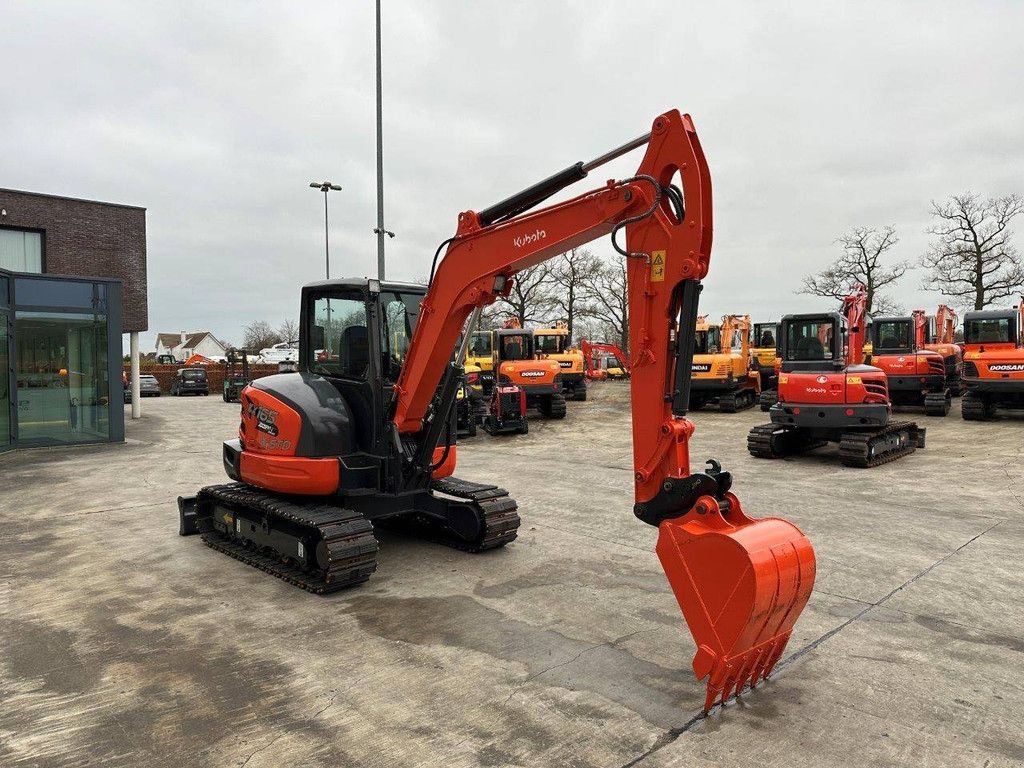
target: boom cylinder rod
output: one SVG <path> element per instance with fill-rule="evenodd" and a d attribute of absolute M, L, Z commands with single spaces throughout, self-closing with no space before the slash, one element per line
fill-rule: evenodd
<path fill-rule="evenodd" d="M 512 218 L 539 204 L 561 190 L 586 177 L 589 172 L 649 142 L 652 133 L 647 133 L 628 142 L 588 162 L 579 162 L 479 212 L 477 217 L 483 227 Z"/>
<path fill-rule="evenodd" d="M 652 134 L 649 132 L 630 141 L 582 165 L 582 170 L 587 173 L 618 158 L 639 147 L 649 143 Z"/>

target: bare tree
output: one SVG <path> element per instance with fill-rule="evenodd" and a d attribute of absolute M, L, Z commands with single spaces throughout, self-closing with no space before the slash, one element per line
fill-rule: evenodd
<path fill-rule="evenodd" d="M 842 248 L 842 255 L 821 272 L 805 276 L 799 293 L 833 298 L 839 300 L 848 295 L 857 283 L 863 283 L 867 289 L 867 311 L 879 313 L 899 312 L 899 305 L 887 295 L 880 294 L 879 290 L 898 281 L 910 267 L 910 262 L 902 261 L 886 264 L 883 256 L 900 242 L 893 225 L 881 228 L 857 227 L 842 235 L 835 241 Z"/>
<path fill-rule="evenodd" d="M 252 322 L 244 328 L 244 348 L 257 352 L 262 349 L 273 345 L 282 341 L 281 335 L 266 321 L 261 320 Z"/>
<path fill-rule="evenodd" d="M 588 305 L 587 314 L 604 327 L 605 333 L 610 337 L 605 340 L 613 341 L 618 344 L 625 354 L 629 355 L 629 303 L 625 260 L 618 260 L 611 264 L 603 264 L 601 269 L 583 281 L 583 294 Z"/>
<path fill-rule="evenodd" d="M 921 288 L 939 292 L 954 298 L 955 303 L 978 310 L 1015 294 L 1024 283 L 1024 265 L 1018 252 L 1010 242 L 1012 234 L 1008 228 L 1013 219 L 1024 211 L 1024 200 L 1017 194 L 983 200 L 973 192 L 952 197 L 944 203 L 932 202 L 932 215 L 939 221 L 927 231 L 936 237 L 926 254 L 921 257 L 921 263 L 929 272 Z"/>
<path fill-rule="evenodd" d="M 553 280 L 551 262 L 543 262 L 516 274 L 509 297 L 499 301 L 499 312 L 502 317 L 507 318 L 517 317 L 524 328 L 531 322 L 542 322 L 547 319 L 553 307 L 553 302 L 551 290 Z"/>
<path fill-rule="evenodd" d="M 299 327 L 298 322 L 291 318 L 287 318 L 281 322 L 277 330 L 278 335 L 280 336 L 282 341 L 297 341 L 299 337 Z"/>
<path fill-rule="evenodd" d="M 603 263 L 587 249 L 575 248 L 559 257 L 553 264 L 552 269 L 551 303 L 553 310 L 559 314 L 566 322 L 570 340 L 574 339 L 574 323 L 580 315 L 588 314 L 585 284 L 587 280 L 595 277 L 603 267 Z"/>

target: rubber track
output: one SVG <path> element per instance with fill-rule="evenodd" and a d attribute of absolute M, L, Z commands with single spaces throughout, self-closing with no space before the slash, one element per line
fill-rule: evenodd
<path fill-rule="evenodd" d="M 404 531 L 449 547 L 472 553 L 477 553 L 502 547 L 516 539 L 520 521 L 515 500 L 509 497 L 507 490 L 491 485 L 474 483 L 453 478 L 446 478 L 432 482 L 432 490 L 442 493 L 474 508 L 478 519 L 482 519 L 483 529 L 480 537 L 474 541 L 468 541 L 452 534 L 435 520 L 424 516 L 388 521 L 388 527 Z"/>
<path fill-rule="evenodd" d="M 376 569 L 378 545 L 370 522 L 353 510 L 316 503 L 300 503 L 270 494 L 241 483 L 205 487 L 198 493 L 198 504 L 206 499 L 219 501 L 230 508 L 248 510 L 256 515 L 285 520 L 291 525 L 308 529 L 310 540 L 317 540 L 318 546 L 326 546 L 328 567 L 313 571 L 282 560 L 279 554 L 249 546 L 216 530 L 202 534 L 203 541 L 212 548 L 306 590 L 318 594 L 326 594 L 365 582 Z"/>
<path fill-rule="evenodd" d="M 926 393 L 924 399 L 924 407 L 927 415 L 936 416 L 947 416 L 950 410 L 951 405 L 949 397 L 946 393 Z"/>
<path fill-rule="evenodd" d="M 840 445 L 840 460 L 846 466 L 861 468 L 870 468 L 885 464 L 913 453 L 917 447 L 917 440 L 909 440 L 902 448 L 884 453 L 871 456 L 869 450 L 871 445 L 876 439 L 911 428 L 918 433 L 924 431 L 913 422 L 890 422 L 886 427 L 871 431 L 843 433 Z"/>
<path fill-rule="evenodd" d="M 825 445 L 827 441 L 811 440 L 804 431 L 797 429 L 789 429 L 770 423 L 753 427 L 748 434 L 747 441 L 748 452 L 758 458 L 775 459 L 806 452 Z"/>
<path fill-rule="evenodd" d="M 961 415 L 964 420 L 969 420 L 982 421 L 990 419 L 994 414 L 994 409 L 991 409 L 983 399 L 978 397 L 969 391 L 963 394 L 961 405 Z"/>

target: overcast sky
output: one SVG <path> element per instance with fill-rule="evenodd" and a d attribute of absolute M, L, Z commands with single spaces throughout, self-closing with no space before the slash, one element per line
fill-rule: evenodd
<path fill-rule="evenodd" d="M 1024 191 L 1024 2 L 805 3 L 559 2 L 459 2 L 383 0 L 386 225 L 399 235 L 388 243 L 388 277 L 423 278 L 437 243 L 454 233 L 458 211 L 482 208 L 576 160 L 586 160 L 648 129 L 654 116 L 673 106 L 693 115 L 711 168 L 714 185 L 715 235 L 711 269 L 701 307 L 706 313 L 749 312 L 758 320 L 823 307 L 825 300 L 793 294 L 802 276 L 834 259 L 836 236 L 854 226 L 896 225 L 901 240 L 894 257 L 914 260 L 926 249 L 929 201 L 969 189 L 988 196 Z M 331 197 L 332 275 L 369 276 L 376 271 L 375 215 L 374 29 L 372 0 L 291 3 L 7 2 L 0 9 L 1 186 L 147 207 L 150 317 L 142 349 L 151 350 L 155 331 L 208 329 L 238 344 L 247 321 L 297 318 L 300 284 L 323 277 L 323 198 L 307 184 L 327 177 L 345 188 Z M 895 293 L 904 305 L 935 307 L 940 296 L 919 291 L 921 272 L 909 273 Z M 635 153 L 582 184 L 629 175 L 641 158 Z M 613 251 L 603 239 L 592 250 L 611 259 Z"/>

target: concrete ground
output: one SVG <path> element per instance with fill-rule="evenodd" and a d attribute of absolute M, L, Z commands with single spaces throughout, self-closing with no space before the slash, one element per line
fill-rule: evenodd
<path fill-rule="evenodd" d="M 783 515 L 801 527 L 816 546 L 819 572 L 815 590 L 776 676 L 756 691 L 700 719 L 703 691 L 690 672 L 693 644 L 653 551 L 657 531 L 633 519 L 627 386 L 611 383 L 594 387 L 590 403 L 574 403 L 564 423 L 533 421 L 528 437 L 478 438 L 460 446 L 460 477 L 503 483 L 520 502 L 520 538 L 504 550 L 475 556 L 383 532 L 379 570 L 365 586 L 327 598 L 311 596 L 177 534 L 176 496 L 223 480 L 218 443 L 235 432 L 238 408 L 215 398 L 146 400 L 144 420 L 128 425 L 128 445 L 20 453 L 0 460 L 0 766 L 643 766 L 1004 766 L 1024 764 L 1024 419 L 981 424 L 920 416 L 929 429 L 927 450 L 874 470 L 844 469 L 826 449 L 794 461 L 754 461 L 745 451 L 745 432 L 764 417 L 760 412 L 695 414 L 694 467 L 713 455 L 736 475 L 735 489 L 753 516 Z"/>

